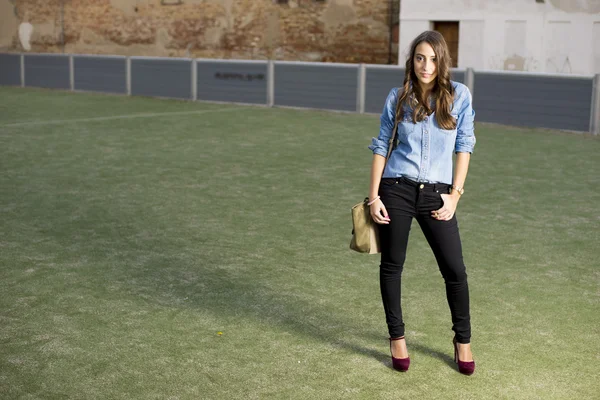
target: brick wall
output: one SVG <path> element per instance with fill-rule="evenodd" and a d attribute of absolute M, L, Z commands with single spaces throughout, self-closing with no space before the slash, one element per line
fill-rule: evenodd
<path fill-rule="evenodd" d="M 17 28 L 24 23 L 31 23 L 34 32 L 30 35 L 31 52 L 61 52 L 64 44 L 65 52 L 76 53 L 192 57 L 316 61 L 387 64 L 390 57 L 393 63 L 398 57 L 390 54 L 390 0 L 289 0 L 284 4 L 277 0 L 0 0 L 0 8 L 13 11 L 1 13 L 0 22 L 8 28 L 0 32 L 0 48 L 11 51 L 23 51 Z"/>

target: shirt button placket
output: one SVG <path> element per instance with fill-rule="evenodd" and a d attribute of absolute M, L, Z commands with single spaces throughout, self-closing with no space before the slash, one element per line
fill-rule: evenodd
<path fill-rule="evenodd" d="M 429 147 L 429 141 L 428 130 L 429 129 L 425 128 L 425 136 L 424 151 L 423 149 L 424 155 L 424 159 L 426 160 L 428 159 Z"/>
<path fill-rule="evenodd" d="M 425 123 L 423 140 L 422 155 L 423 160 L 421 166 L 421 170 L 419 175 L 421 180 L 427 176 L 427 168 L 429 147 L 428 122 L 429 118 L 425 117 L 424 121 Z"/>

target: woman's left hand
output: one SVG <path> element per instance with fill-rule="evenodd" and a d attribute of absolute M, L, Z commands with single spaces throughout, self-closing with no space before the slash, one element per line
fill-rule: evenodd
<path fill-rule="evenodd" d="M 432 217 L 438 220 L 447 221 L 451 220 L 454 215 L 458 202 L 460 196 L 457 192 L 452 194 L 440 194 L 444 204 L 441 208 L 432 212 Z"/>

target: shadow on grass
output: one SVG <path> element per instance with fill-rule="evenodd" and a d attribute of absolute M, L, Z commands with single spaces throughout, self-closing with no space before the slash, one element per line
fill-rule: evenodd
<path fill-rule="evenodd" d="M 409 351 L 413 350 L 419 353 L 427 355 L 440 360 L 445 363 L 452 368 L 458 371 L 458 368 L 454 361 L 453 357 L 452 357 L 447 354 L 423 345 L 419 344 L 412 343 L 409 347 Z"/>
<path fill-rule="evenodd" d="M 206 310 L 215 315 L 240 316 L 312 339 L 345 351 L 371 358 L 392 369 L 390 354 L 387 345 L 387 338 L 375 329 L 359 327 L 347 320 L 349 310 L 342 305 L 348 299 L 340 299 L 340 303 L 327 306 L 320 305 L 322 298 L 304 293 L 301 282 L 292 282 L 283 288 L 281 284 L 281 276 L 291 273 L 292 269 L 283 267 L 273 276 L 272 260 L 266 271 L 260 271 L 266 261 L 257 260 L 238 250 L 222 244 L 210 243 L 211 239 L 203 236 L 183 239 L 177 235 L 150 234 L 146 236 L 135 232 L 147 232 L 150 224 L 159 231 L 168 228 L 168 222 L 149 219 L 150 213 L 145 214 L 145 225 L 141 226 L 138 218 L 122 211 L 117 212 L 113 211 L 108 228 L 98 237 L 80 236 L 80 252 L 111 261 L 105 271 L 91 279 L 100 279 L 99 287 L 111 285 L 130 295 L 137 295 L 157 304 L 169 307 Z M 441 360 L 456 370 L 453 359 L 448 355 L 421 344 L 411 343 L 408 350 Z M 365 342 L 374 343 L 377 349 L 359 344 Z M 321 280 L 322 286 L 335 283 Z M 300 260 L 299 265 L 311 264 L 305 260 Z M 199 242 L 205 250 L 198 249 Z M 101 243 L 93 243 L 99 239 Z"/>
<path fill-rule="evenodd" d="M 194 268 L 184 264 L 179 267 L 173 263 L 165 268 L 165 262 L 157 260 L 144 270 L 143 278 L 133 270 L 138 287 L 128 287 L 134 292 L 142 293 L 157 302 L 164 305 L 207 310 L 216 315 L 239 315 L 291 332 L 295 335 L 306 337 L 348 352 L 371 358 L 392 370 L 391 358 L 388 348 L 387 338 L 375 329 L 361 328 L 348 323 L 344 317 L 348 310 L 332 309 L 318 304 L 318 299 L 301 299 L 298 294 L 302 289 L 296 291 L 285 289 L 278 291 L 272 289 L 258 280 L 253 280 L 244 274 L 219 267 L 216 260 L 203 259 L 201 263 L 215 268 L 203 268 L 194 271 L 190 280 L 190 274 Z M 419 353 L 439 360 L 456 370 L 458 370 L 451 356 L 422 344 L 409 343 L 409 352 Z M 358 343 L 366 341 L 375 344 L 376 348 L 368 347 Z M 127 272 L 122 272 L 126 281 L 130 278 Z M 183 298 L 188 299 L 184 304 L 176 301 Z M 220 264 L 230 263 L 221 259 Z"/>

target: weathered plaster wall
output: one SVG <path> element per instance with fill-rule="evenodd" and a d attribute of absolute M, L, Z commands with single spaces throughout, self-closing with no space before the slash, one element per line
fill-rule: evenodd
<path fill-rule="evenodd" d="M 389 58 L 390 17 L 388 0 L 290 0 L 286 6 L 271 0 L 184 0 L 180 5 L 162 5 L 160 0 L 50 0 L 0 0 L 1 21 L 0 46 L 15 51 L 24 51 L 18 33 L 18 25 L 29 22 L 34 29 L 30 39 L 32 52 L 62 52 L 61 30 L 64 25 L 64 51 L 71 53 L 205 57 L 216 58 L 263 59 L 380 63 L 387 63 Z M 64 24 L 61 20 L 61 3 L 64 3 Z M 164 3 L 178 3 L 180 0 L 164 0 Z"/>
<path fill-rule="evenodd" d="M 424 30 L 431 29 L 431 21 L 459 21 L 459 45 L 458 66 L 464 68 L 512 70 L 558 73 L 589 74 L 600 73 L 600 7 L 600 0 L 547 0 L 543 3 L 537 3 L 533 0 L 447 0 L 443 2 L 435 0 L 402 0 L 401 6 L 400 41 L 399 63 L 404 64 L 406 52 L 412 39 Z"/>

